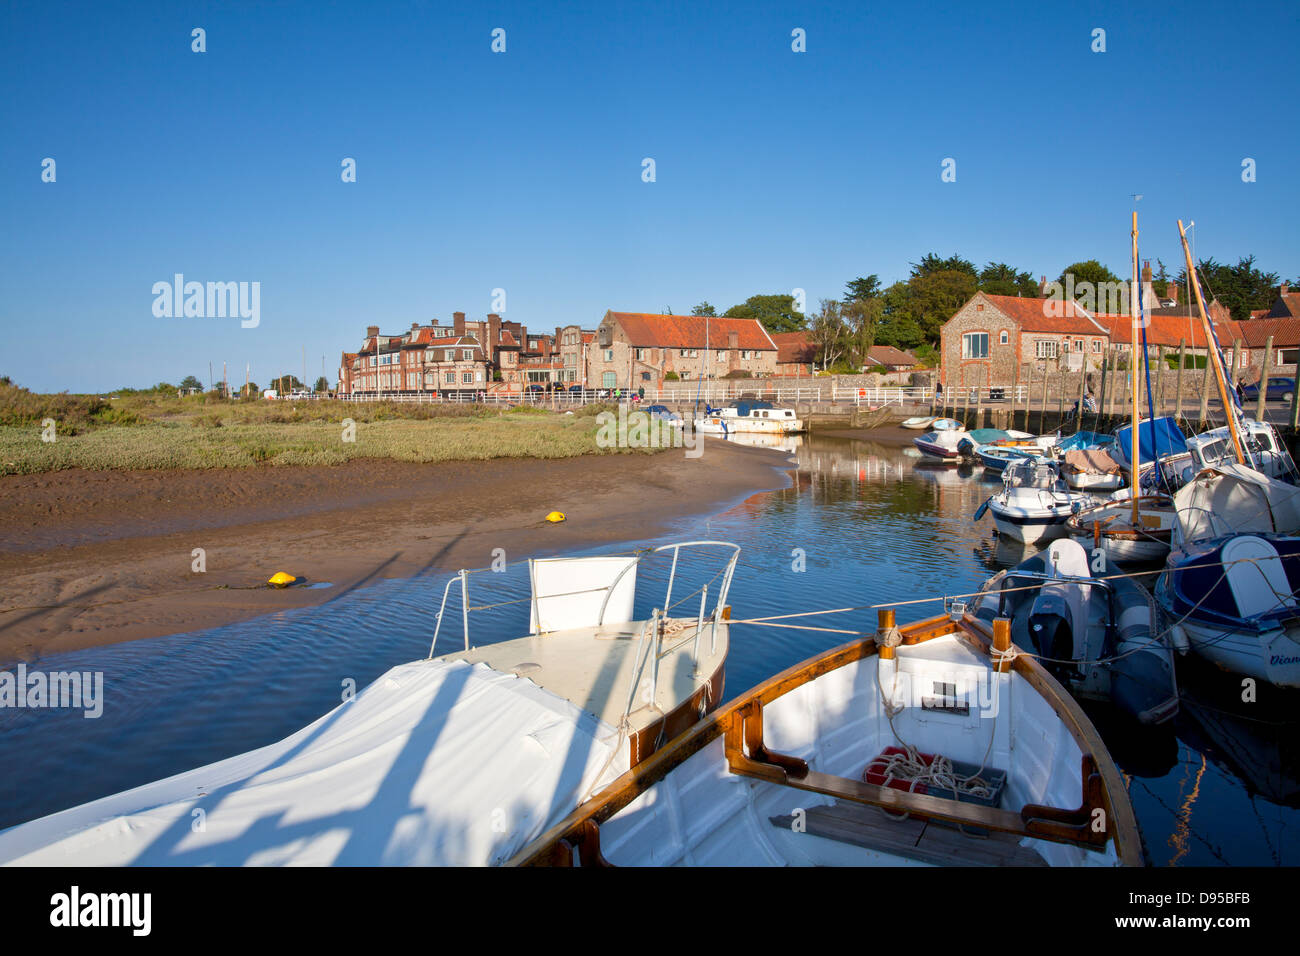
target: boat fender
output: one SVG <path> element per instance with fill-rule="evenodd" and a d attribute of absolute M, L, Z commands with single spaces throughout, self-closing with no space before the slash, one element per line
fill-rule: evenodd
<path fill-rule="evenodd" d="M 1181 656 L 1187 654 L 1190 648 L 1190 641 L 1187 633 L 1181 624 L 1175 624 L 1170 630 L 1170 635 L 1173 646 Z"/>
<path fill-rule="evenodd" d="M 985 501 L 976 511 L 973 518 L 974 521 L 979 521 L 983 516 L 987 510 L 991 501 L 994 496 L 989 496 Z"/>
<path fill-rule="evenodd" d="M 552 523 L 559 523 L 567 520 L 566 514 L 558 511 L 552 511 L 546 516 L 545 520 Z"/>
<path fill-rule="evenodd" d="M 284 588 L 296 582 L 298 578 L 285 572 L 277 572 L 268 579 L 267 584 L 272 587 L 279 588 Z"/>

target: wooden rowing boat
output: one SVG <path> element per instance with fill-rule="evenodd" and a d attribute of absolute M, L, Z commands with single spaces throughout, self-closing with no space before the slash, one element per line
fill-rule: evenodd
<path fill-rule="evenodd" d="M 1012 652 L 1009 619 L 986 623 L 966 612 L 894 628 L 893 611 L 882 611 L 876 637 L 853 641 L 792 667 L 732 701 L 620 777 L 517 854 L 513 865 L 821 865 L 906 864 L 997 865 L 1141 865 L 1140 834 L 1123 780 L 1091 722 L 1060 684 L 1035 659 Z M 947 757 L 957 778 L 998 781 L 998 799 L 955 790 L 952 798 L 931 779 L 928 792 L 895 776 L 879 781 L 879 760 L 900 744 L 921 759 Z"/>

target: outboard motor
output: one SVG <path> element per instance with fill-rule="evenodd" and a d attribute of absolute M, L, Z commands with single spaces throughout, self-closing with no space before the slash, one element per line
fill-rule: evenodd
<path fill-rule="evenodd" d="M 1030 608 L 1029 631 L 1037 652 L 1045 658 L 1044 666 L 1055 675 L 1072 674 L 1077 671 L 1077 666 L 1066 662 L 1079 661 L 1084 654 L 1091 586 L 1063 582 L 1059 584 L 1044 584 Z M 1087 555 L 1081 545 L 1069 538 L 1054 541 L 1044 554 L 1045 570 L 1049 576 L 1090 578 Z"/>

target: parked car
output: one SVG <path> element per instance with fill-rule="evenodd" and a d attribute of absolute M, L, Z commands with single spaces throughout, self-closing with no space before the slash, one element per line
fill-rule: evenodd
<path fill-rule="evenodd" d="M 1296 388 L 1296 379 L 1281 377 L 1269 377 L 1266 392 L 1266 400 L 1281 400 L 1287 402 L 1292 401 Z M 1259 397 L 1259 384 L 1255 383 L 1246 386 L 1241 390 L 1244 401 L 1257 401 Z"/>
<path fill-rule="evenodd" d="M 527 385 L 525 391 L 528 393 L 538 394 L 543 393 L 547 390 L 544 385 L 537 383 Z"/>
<path fill-rule="evenodd" d="M 577 384 L 573 384 L 568 386 L 567 391 L 571 394 L 581 394 L 584 390 L 584 386 Z"/>

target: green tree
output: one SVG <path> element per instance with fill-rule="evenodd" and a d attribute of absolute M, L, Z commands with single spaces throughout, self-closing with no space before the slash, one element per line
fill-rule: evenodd
<path fill-rule="evenodd" d="M 828 368 L 839 363 L 849 349 L 848 334 L 841 303 L 835 300 L 821 299 L 819 310 L 810 315 L 809 339 L 816 349 L 818 364 L 823 368 Z"/>
<path fill-rule="evenodd" d="M 293 375 L 288 374 L 277 377 L 274 381 L 272 386 L 282 395 L 292 391 L 302 390 L 304 385 Z"/>
<path fill-rule="evenodd" d="M 843 306 L 843 315 L 847 331 L 846 336 L 850 355 L 856 365 L 860 367 L 867 363 L 869 351 L 876 343 L 876 337 L 884 316 L 884 299 L 880 294 L 869 298 L 848 301 Z"/>
<path fill-rule="evenodd" d="M 936 254 L 930 253 L 923 257 L 919 262 L 912 265 L 911 278 L 924 278 L 930 275 L 941 272 L 958 272 L 968 274 L 972 280 L 978 279 L 978 271 L 972 262 L 956 255 L 946 258 L 942 258 Z"/>
<path fill-rule="evenodd" d="M 325 376 L 319 376 L 312 389 L 317 393 L 324 393 L 329 391 L 329 383 Z"/>
<path fill-rule="evenodd" d="M 1009 264 L 990 262 L 978 274 L 978 287 L 980 291 L 995 295 L 1034 297 L 1039 295 L 1038 285 L 1029 272 L 1017 270 Z"/>
<path fill-rule="evenodd" d="M 1076 287 L 1082 282 L 1092 283 L 1094 287 L 1103 282 L 1110 283 L 1122 281 L 1105 266 L 1094 259 L 1074 263 L 1066 267 L 1057 280 L 1062 286 L 1066 285 L 1067 276 L 1073 276 L 1073 283 Z"/>
<path fill-rule="evenodd" d="M 1197 267 L 1201 282 L 1201 292 L 1207 304 L 1215 298 L 1231 311 L 1232 318 L 1240 321 L 1248 319 L 1251 311 L 1270 307 L 1278 296 L 1279 277 L 1277 273 L 1267 273 L 1255 268 L 1253 255 L 1240 258 L 1236 265 L 1219 264 L 1213 259 L 1200 260 Z M 1185 266 L 1177 280 L 1181 289 L 1188 289 Z"/>
<path fill-rule="evenodd" d="M 724 313 L 725 317 L 758 319 L 767 331 L 774 333 L 797 331 L 803 330 L 806 326 L 806 318 L 804 314 L 795 310 L 793 297 L 789 295 L 773 294 L 751 296 L 743 303 L 732 307 Z"/>
<path fill-rule="evenodd" d="M 691 314 L 697 316 L 708 316 L 712 317 L 716 316 L 715 308 L 706 300 L 693 307 Z"/>
<path fill-rule="evenodd" d="M 847 304 L 853 302 L 876 298 L 880 296 L 882 289 L 879 278 L 875 273 L 870 275 L 853 279 L 846 284 L 844 303 Z"/>
<path fill-rule="evenodd" d="M 196 377 L 191 375 L 185 377 L 181 382 L 179 387 L 182 389 L 193 389 L 202 390 L 202 382 Z"/>

